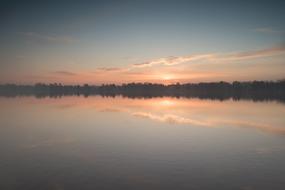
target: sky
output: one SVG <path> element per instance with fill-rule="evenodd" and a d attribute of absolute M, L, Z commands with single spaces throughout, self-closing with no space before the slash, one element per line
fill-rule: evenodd
<path fill-rule="evenodd" d="M 285 1 L 269 1 L 256 0 L 240 1 L 186 0 L 158 1 L 138 0 L 127 1 L 119 0 L 89 1 L 85 0 L 71 1 L 58 1 L 1 0 L 0 8 L 0 83 L 33 84 L 39 82 L 50 83 L 79 84 L 99 84 L 112 83 L 119 84 L 131 82 L 151 82 L 168 84 L 173 83 L 222 81 L 277 80 L 285 78 Z"/>

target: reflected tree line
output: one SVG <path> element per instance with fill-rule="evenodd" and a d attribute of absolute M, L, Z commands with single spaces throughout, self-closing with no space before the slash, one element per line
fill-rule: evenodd
<path fill-rule="evenodd" d="M 119 95 L 124 97 L 133 98 L 147 98 L 168 96 L 175 97 L 197 98 L 206 99 L 212 99 L 225 100 L 231 98 L 235 100 L 246 99 L 250 99 L 255 101 L 274 100 L 285 102 L 285 80 L 281 80 L 279 81 L 260 81 L 240 82 L 236 81 L 231 83 L 220 81 L 222 82 L 192 83 L 181 84 L 179 83 L 167 85 L 151 83 L 131 83 L 119 85 L 111 84 L 104 84 L 99 86 L 86 84 L 82 85 L 63 85 L 59 83 L 49 84 L 38 83 L 34 85 L 26 85 L 6 84 L 0 85 L 0 96 L 10 97 L 23 96 L 34 96 L 38 98 L 49 97 L 76 96 L 82 95 L 86 97 L 93 95 L 109 96 L 114 97 Z"/>

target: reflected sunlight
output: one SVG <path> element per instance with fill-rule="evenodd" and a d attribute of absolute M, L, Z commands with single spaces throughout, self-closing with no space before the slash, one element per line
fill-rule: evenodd
<path fill-rule="evenodd" d="M 285 135 L 284 120 L 285 107 L 281 104 L 263 102 L 239 101 L 234 101 L 230 100 L 226 101 L 217 101 L 193 99 L 188 99 L 162 98 L 140 99 L 129 99 L 120 97 L 112 98 L 106 98 L 95 96 L 86 98 L 80 97 L 69 97 L 56 99 L 50 98 L 43 99 L 27 98 L 21 101 L 21 104 L 33 106 L 38 105 L 41 107 L 50 107 L 51 111 L 55 109 L 60 109 L 63 115 L 67 114 L 71 111 L 77 111 L 94 114 L 94 111 L 103 112 L 119 112 L 134 116 L 150 119 L 154 121 L 165 122 L 180 125 L 178 124 L 200 127 L 232 127 L 257 129 L 263 132 Z M 19 106 L 19 102 L 13 100 L 9 101 L 6 99 L 0 99 L 2 107 L 9 108 L 13 107 L 12 104 L 17 107 Z M 216 111 L 218 107 L 220 111 Z"/>
<path fill-rule="evenodd" d="M 160 106 L 164 106 L 168 107 L 171 106 L 175 106 L 176 102 L 174 100 L 166 99 L 164 100 L 162 100 L 158 102 L 159 107 Z"/>

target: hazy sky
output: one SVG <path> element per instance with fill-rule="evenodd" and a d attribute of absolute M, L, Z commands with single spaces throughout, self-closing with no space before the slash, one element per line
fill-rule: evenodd
<path fill-rule="evenodd" d="M 0 83 L 12 82 L 29 84 L 38 82 L 87 83 L 93 84 L 135 82 L 159 82 L 163 83 L 184 82 L 250 80 L 273 80 L 285 78 L 285 1 L 262 0 L 250 1 L 216 1 L 212 0 L 204 1 L 181 1 L 177 0 L 169 1 L 142 0 L 122 1 L 86 1 L 82 0 L 74 1 L 39 1 L 9 0 L 0 2 Z"/>

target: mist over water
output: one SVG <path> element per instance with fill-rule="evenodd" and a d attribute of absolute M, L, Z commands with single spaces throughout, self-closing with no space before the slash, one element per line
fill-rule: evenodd
<path fill-rule="evenodd" d="M 285 170 L 284 166 L 285 152 L 285 104 L 276 101 L 256 102 L 247 100 L 235 101 L 229 99 L 224 101 L 192 98 L 193 99 L 165 97 L 146 99 L 132 99 L 120 97 L 111 98 L 98 96 L 81 97 L 41 98 L 31 97 L 0 98 L 0 189 L 130 189 L 274 189 L 283 189 L 285 185 Z"/>

